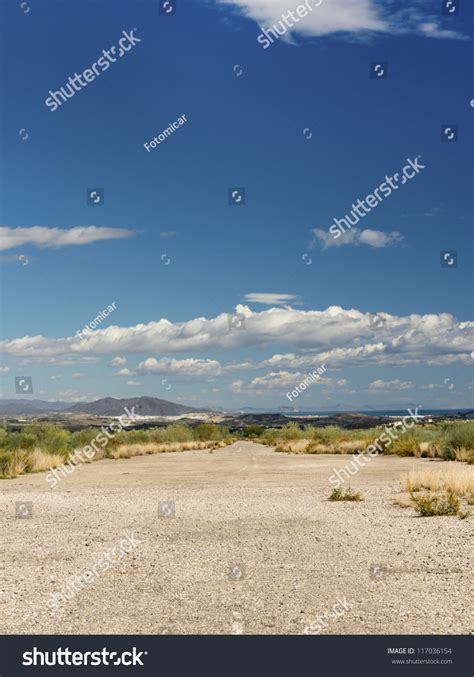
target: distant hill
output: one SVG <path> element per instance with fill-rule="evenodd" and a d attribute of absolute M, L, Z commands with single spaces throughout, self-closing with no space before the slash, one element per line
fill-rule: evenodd
<path fill-rule="evenodd" d="M 79 403 L 69 407 L 63 411 L 70 413 L 85 413 L 100 416 L 119 416 L 123 414 L 126 407 L 130 412 L 135 406 L 135 414 L 142 416 L 176 416 L 194 412 L 206 412 L 211 410 L 205 409 L 200 409 L 178 404 L 161 399 L 152 397 L 140 397 L 121 399 L 117 399 L 108 397 L 89 403 Z"/>
<path fill-rule="evenodd" d="M 66 407 L 71 406 L 69 402 L 58 401 L 52 402 L 36 399 L 0 399 L 0 415 L 7 416 L 15 416 L 25 414 L 44 414 L 48 412 L 56 412 L 64 410 Z"/>

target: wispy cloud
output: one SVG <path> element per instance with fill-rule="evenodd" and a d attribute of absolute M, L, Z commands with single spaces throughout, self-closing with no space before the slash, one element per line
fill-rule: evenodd
<path fill-rule="evenodd" d="M 266 293 L 249 293 L 244 296 L 245 301 L 252 303 L 276 306 L 281 305 L 287 305 L 292 302 L 301 305 L 300 297 L 296 295 L 290 294 Z"/>
<path fill-rule="evenodd" d="M 336 238 L 328 231 L 316 228 L 312 230 L 313 236 L 312 247 L 319 242 L 324 250 L 333 247 L 348 245 L 355 245 L 353 246 L 366 245 L 375 248 L 383 248 L 400 244 L 404 239 L 403 235 L 397 231 L 386 233 L 378 230 L 353 228 L 343 233 L 340 237 Z"/>
<path fill-rule="evenodd" d="M 133 236 L 133 231 L 124 229 L 90 226 L 79 226 L 67 229 L 54 227 L 33 226 L 21 228 L 0 227 L 0 250 L 6 250 L 28 244 L 43 248 L 57 248 L 65 246 L 90 244 L 97 241 L 127 238 Z"/>

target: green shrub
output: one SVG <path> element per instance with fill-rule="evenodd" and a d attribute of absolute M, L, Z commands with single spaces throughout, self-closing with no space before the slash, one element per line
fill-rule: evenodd
<path fill-rule="evenodd" d="M 418 441 L 415 436 L 404 433 L 397 439 L 393 440 L 392 444 L 385 447 L 384 452 L 386 454 L 395 454 L 401 456 L 415 456 L 418 449 Z"/>
<path fill-rule="evenodd" d="M 459 498 L 453 492 L 448 492 L 442 496 L 427 494 L 416 494 L 412 492 L 411 495 L 415 510 L 419 515 L 424 517 L 429 516 L 452 516 L 463 515 Z"/>
<path fill-rule="evenodd" d="M 17 433 L 9 433 L 6 438 L 4 445 L 5 449 L 10 451 L 23 450 L 27 451 L 33 449 L 37 446 L 39 446 L 39 441 L 37 436 L 31 433 L 27 432 L 19 432 Z"/>
<path fill-rule="evenodd" d="M 280 431 L 278 429 L 272 428 L 267 428 L 263 433 L 260 438 L 260 441 L 264 442 L 266 444 L 273 444 L 278 439 Z"/>
<path fill-rule="evenodd" d="M 153 430 L 152 435 L 153 440 L 159 442 L 167 442 L 171 443 L 176 442 L 186 442 L 193 441 L 194 438 L 192 429 L 188 425 L 180 423 L 176 423 L 165 427 Z"/>
<path fill-rule="evenodd" d="M 223 440 L 229 437 L 229 433 L 228 429 L 214 424 L 203 423 L 198 425 L 194 430 L 194 439 L 198 441 L 218 441 Z"/>
<path fill-rule="evenodd" d="M 313 441 L 318 441 L 318 442 L 322 439 L 318 433 L 318 429 L 314 426 L 312 426 L 308 425 L 304 427 L 304 438 Z"/>
<path fill-rule="evenodd" d="M 330 501 L 362 501 L 363 499 L 362 494 L 353 490 L 349 487 L 346 491 L 339 487 L 333 489 L 328 499 Z"/>
<path fill-rule="evenodd" d="M 244 428 L 241 433 L 244 438 L 256 437 L 260 437 L 264 433 L 265 429 L 263 426 L 257 425 L 249 425 Z"/>
<path fill-rule="evenodd" d="M 464 422 L 459 422 L 447 423 L 443 425 L 444 451 L 453 451 L 457 449 L 474 449 L 474 421 L 466 421 Z"/>
<path fill-rule="evenodd" d="M 123 444 L 140 444 L 147 443 L 151 441 L 151 434 L 146 430 L 122 430 L 115 433 L 112 429 L 111 434 L 115 434 L 113 439 L 108 441 L 116 440 L 116 446 Z"/>
<path fill-rule="evenodd" d="M 37 446 L 42 449 L 53 454 L 63 455 L 67 454 L 70 448 L 70 433 L 66 430 L 51 424 L 34 424 L 25 428 L 25 433 L 31 434 L 35 435 L 38 441 Z"/>
<path fill-rule="evenodd" d="M 97 435 L 102 431 L 96 428 L 87 428 L 82 430 L 71 433 L 70 440 L 70 446 L 71 450 L 80 449 L 86 446 L 90 445 L 91 441 L 95 439 Z"/>
<path fill-rule="evenodd" d="M 304 439 L 304 432 L 295 422 L 290 422 L 280 429 L 278 438 L 284 441 L 288 441 L 300 439 Z"/>

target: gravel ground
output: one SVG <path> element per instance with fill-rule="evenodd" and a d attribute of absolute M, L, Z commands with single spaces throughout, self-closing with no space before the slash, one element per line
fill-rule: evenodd
<path fill-rule="evenodd" d="M 425 459 L 377 457 L 353 477 L 352 486 L 363 491 L 363 503 L 331 503 L 326 500 L 330 492 L 328 477 L 352 459 L 341 455 L 290 456 L 247 441 L 221 450 L 182 452 L 99 462 L 82 466 L 51 490 L 43 473 L 0 482 L 0 533 L 2 557 L 0 567 L 0 633 L 122 634 L 300 634 L 313 623 L 311 631 L 323 634 L 443 633 L 462 634 L 470 632 L 468 582 L 470 577 L 469 538 L 472 533 L 472 519 L 463 520 L 454 517 L 416 518 L 413 510 L 393 506 L 391 499 L 397 492 L 400 476 L 409 469 L 442 463 Z M 51 615 L 46 602 L 70 580 L 95 566 L 97 571 Z M 105 571 L 96 563 L 130 532 L 140 543 Z M 22 502 L 25 517 L 16 517 L 16 502 Z"/>

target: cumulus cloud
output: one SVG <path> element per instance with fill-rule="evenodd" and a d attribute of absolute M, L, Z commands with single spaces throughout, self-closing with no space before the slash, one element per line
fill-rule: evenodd
<path fill-rule="evenodd" d="M 404 381 L 399 379 L 395 379 L 387 381 L 381 380 L 383 379 L 379 379 L 374 381 L 369 384 L 369 389 L 378 390 L 399 390 L 410 389 L 415 387 L 415 383 L 411 381 Z"/>
<path fill-rule="evenodd" d="M 42 248 L 56 248 L 73 245 L 84 245 L 103 240 L 127 238 L 133 236 L 133 231 L 124 229 L 90 226 L 79 226 L 67 229 L 53 227 L 33 226 L 21 228 L 0 227 L 0 250 L 6 250 L 23 245 L 33 245 Z"/>
<path fill-rule="evenodd" d="M 151 357 L 139 363 L 138 368 L 138 372 L 151 374 L 155 373 L 162 374 L 171 374 L 179 376 L 214 377 L 222 373 L 222 369 L 221 365 L 218 361 L 209 359 L 197 359 L 191 358 L 180 360 L 173 358 L 162 358 L 158 360 L 155 358 Z"/>
<path fill-rule="evenodd" d="M 336 238 L 328 231 L 316 228 L 311 231 L 314 237 L 311 245 L 313 245 L 319 242 L 323 249 L 346 245 L 367 245 L 374 248 L 382 248 L 398 244 L 404 240 L 403 236 L 400 232 L 396 231 L 385 233 L 378 230 L 352 228 Z"/>
<path fill-rule="evenodd" d="M 416 33 L 433 38 L 460 38 L 465 37 L 451 30 L 446 30 L 441 27 L 439 13 L 434 11 L 432 0 L 412 0 L 408 7 L 400 9 L 400 4 L 389 2 L 376 2 L 376 0 L 324 0 L 317 6 L 315 0 L 310 3 L 313 9 L 299 21 L 288 21 L 289 31 L 279 39 L 294 43 L 296 36 L 313 37 L 333 34 L 350 35 L 360 35 L 389 33 L 393 34 Z M 283 15 L 289 16 L 288 9 L 295 9 L 299 2 L 290 3 L 286 0 L 215 0 L 216 5 L 230 8 L 248 18 L 253 20 L 262 28 L 269 28 L 280 21 Z"/>
<path fill-rule="evenodd" d="M 416 314 L 399 317 L 377 311 L 386 321 L 382 328 L 374 327 L 372 313 L 332 306 L 324 310 L 304 310 L 286 307 L 276 307 L 255 312 L 243 305 L 238 305 L 235 311 L 246 318 L 246 329 L 242 331 L 229 331 L 227 314 L 221 314 L 213 318 L 198 317 L 184 322 L 173 323 L 165 319 L 127 327 L 110 326 L 97 330 L 81 339 L 75 335 L 63 338 L 49 338 L 41 336 L 28 336 L 2 341 L 0 347 L 5 354 L 23 358 L 57 358 L 61 356 L 92 356 L 122 354 L 180 354 L 240 351 L 256 347 L 271 352 L 258 363 L 234 362 L 225 367 L 215 360 L 196 358 L 176 359 L 169 357 L 159 359 L 151 358 L 139 364 L 140 372 L 179 373 L 199 373 L 203 375 L 219 375 L 221 369 L 228 371 L 268 367 L 272 371 L 289 369 L 299 371 L 317 367 L 324 363 L 332 369 L 350 366 L 382 365 L 399 366 L 418 364 L 446 365 L 457 361 L 472 363 L 473 322 L 459 322 L 449 313 L 420 315 Z M 272 346 L 285 346 L 287 352 L 271 355 Z"/>
<path fill-rule="evenodd" d="M 123 368 L 114 374 L 114 376 L 132 376 L 133 374 L 133 373 L 130 369 L 126 368 Z"/>
<path fill-rule="evenodd" d="M 108 366 L 112 367 L 121 366 L 125 365 L 127 363 L 127 359 L 126 358 L 117 356 L 118 357 L 113 358 L 108 364 Z"/>
<path fill-rule="evenodd" d="M 287 305 L 292 301 L 300 304 L 300 297 L 296 295 L 290 294 L 264 293 L 249 293 L 245 295 L 244 300 L 248 302 L 260 304 L 276 306 L 281 305 Z"/>
<path fill-rule="evenodd" d="M 130 380 L 125 383 L 130 386 L 137 386 L 141 385 L 141 382 L 133 380 Z"/>
<path fill-rule="evenodd" d="M 251 382 L 249 387 L 262 389 L 263 388 L 267 389 L 294 388 L 307 378 L 308 374 L 300 372 L 279 371 L 277 372 L 269 372 L 263 376 L 254 378 Z M 321 377 L 316 381 L 310 385 L 319 385 L 324 384 L 329 385 L 332 379 Z"/>

